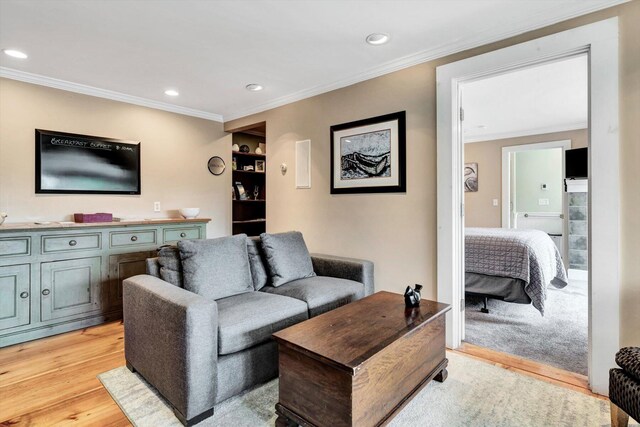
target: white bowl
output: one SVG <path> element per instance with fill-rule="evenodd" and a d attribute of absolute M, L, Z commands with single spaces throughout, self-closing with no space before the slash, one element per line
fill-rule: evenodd
<path fill-rule="evenodd" d="M 181 208 L 180 210 L 179 208 L 179 213 L 186 219 L 191 219 L 195 218 L 199 215 L 200 211 L 200 208 Z"/>

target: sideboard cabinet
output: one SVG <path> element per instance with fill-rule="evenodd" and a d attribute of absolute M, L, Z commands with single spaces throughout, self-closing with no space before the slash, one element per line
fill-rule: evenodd
<path fill-rule="evenodd" d="M 83 224 L 5 224 L 0 227 L 0 347 L 6 346 L 82 328 L 121 318 L 122 314 L 122 283 L 125 278 L 145 273 L 145 259 L 154 256 L 159 246 L 173 244 L 182 239 L 200 239 L 206 237 L 206 224 L 210 219 L 180 220 L 179 219 Z"/>

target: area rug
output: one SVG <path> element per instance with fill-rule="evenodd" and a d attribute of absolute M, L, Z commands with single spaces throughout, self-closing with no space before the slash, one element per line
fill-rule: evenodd
<path fill-rule="evenodd" d="M 465 341 L 477 345 L 519 356 L 587 376 L 588 344 L 588 285 L 586 281 L 571 281 L 565 288 L 559 289 L 549 286 L 544 318 L 532 305 L 509 303 L 498 300 L 488 300 L 489 314 L 481 313 L 482 300 L 476 297 L 467 296 L 465 300 L 465 316 L 466 322 Z"/>
<path fill-rule="evenodd" d="M 390 426 L 491 426 L 495 427 L 558 426 L 601 426 L 609 424 L 609 405 L 607 401 L 599 399 L 526 376 L 456 353 L 448 352 L 449 364 L 449 378 L 443 383 L 431 382 L 391 421 Z M 125 366 L 98 375 L 99 379 L 132 423 L 139 427 L 181 427 L 170 408 L 154 389 L 139 376 L 128 371 Z M 198 425 L 204 427 L 215 426 L 254 427 L 273 426 L 275 420 L 274 409 L 278 396 L 278 386 L 277 379 L 216 405 L 214 416 Z"/>

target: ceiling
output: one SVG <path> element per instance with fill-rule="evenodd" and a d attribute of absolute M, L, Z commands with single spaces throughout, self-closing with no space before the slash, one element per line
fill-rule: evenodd
<path fill-rule="evenodd" d="M 26 52 L 30 57 L 23 61 L 0 54 L 0 76 L 221 121 L 236 118 L 318 94 L 455 52 L 484 44 L 623 2 L 619 0 L 452 0 L 448 1 L 366 0 L 325 1 L 321 0 L 247 0 L 243 1 L 163 0 L 1 0 L 0 5 L 0 49 L 14 48 Z M 389 33 L 391 42 L 381 46 L 366 45 L 364 37 L 373 32 Z M 248 83 L 259 83 L 266 88 L 258 93 L 244 90 Z M 178 89 L 181 94 L 173 99 L 163 93 L 168 88 Z"/>
<path fill-rule="evenodd" d="M 587 128 L 588 124 L 588 56 L 584 54 L 579 56 L 511 72 L 471 82 L 463 85 L 462 94 L 464 113 L 463 130 L 466 143 Z"/>

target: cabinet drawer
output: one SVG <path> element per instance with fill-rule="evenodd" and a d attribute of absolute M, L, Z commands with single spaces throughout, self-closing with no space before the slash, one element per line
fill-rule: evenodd
<path fill-rule="evenodd" d="M 42 238 L 42 252 L 44 253 L 77 251 L 81 250 L 98 249 L 101 247 L 100 241 L 101 233 L 89 233 L 85 234 L 56 235 L 44 236 Z"/>
<path fill-rule="evenodd" d="M 167 228 L 163 230 L 163 237 L 164 243 L 169 243 L 176 242 L 180 240 L 189 239 L 198 239 L 202 238 L 201 233 L 200 227 L 195 226 L 193 227 Z"/>
<path fill-rule="evenodd" d="M 30 254 L 30 237 L 26 236 L 22 237 L 0 238 L 0 257 L 17 256 Z"/>
<path fill-rule="evenodd" d="M 131 230 L 133 231 L 119 232 L 114 232 L 110 233 L 110 243 L 111 247 L 136 246 L 147 245 L 156 243 L 156 230 Z"/>

